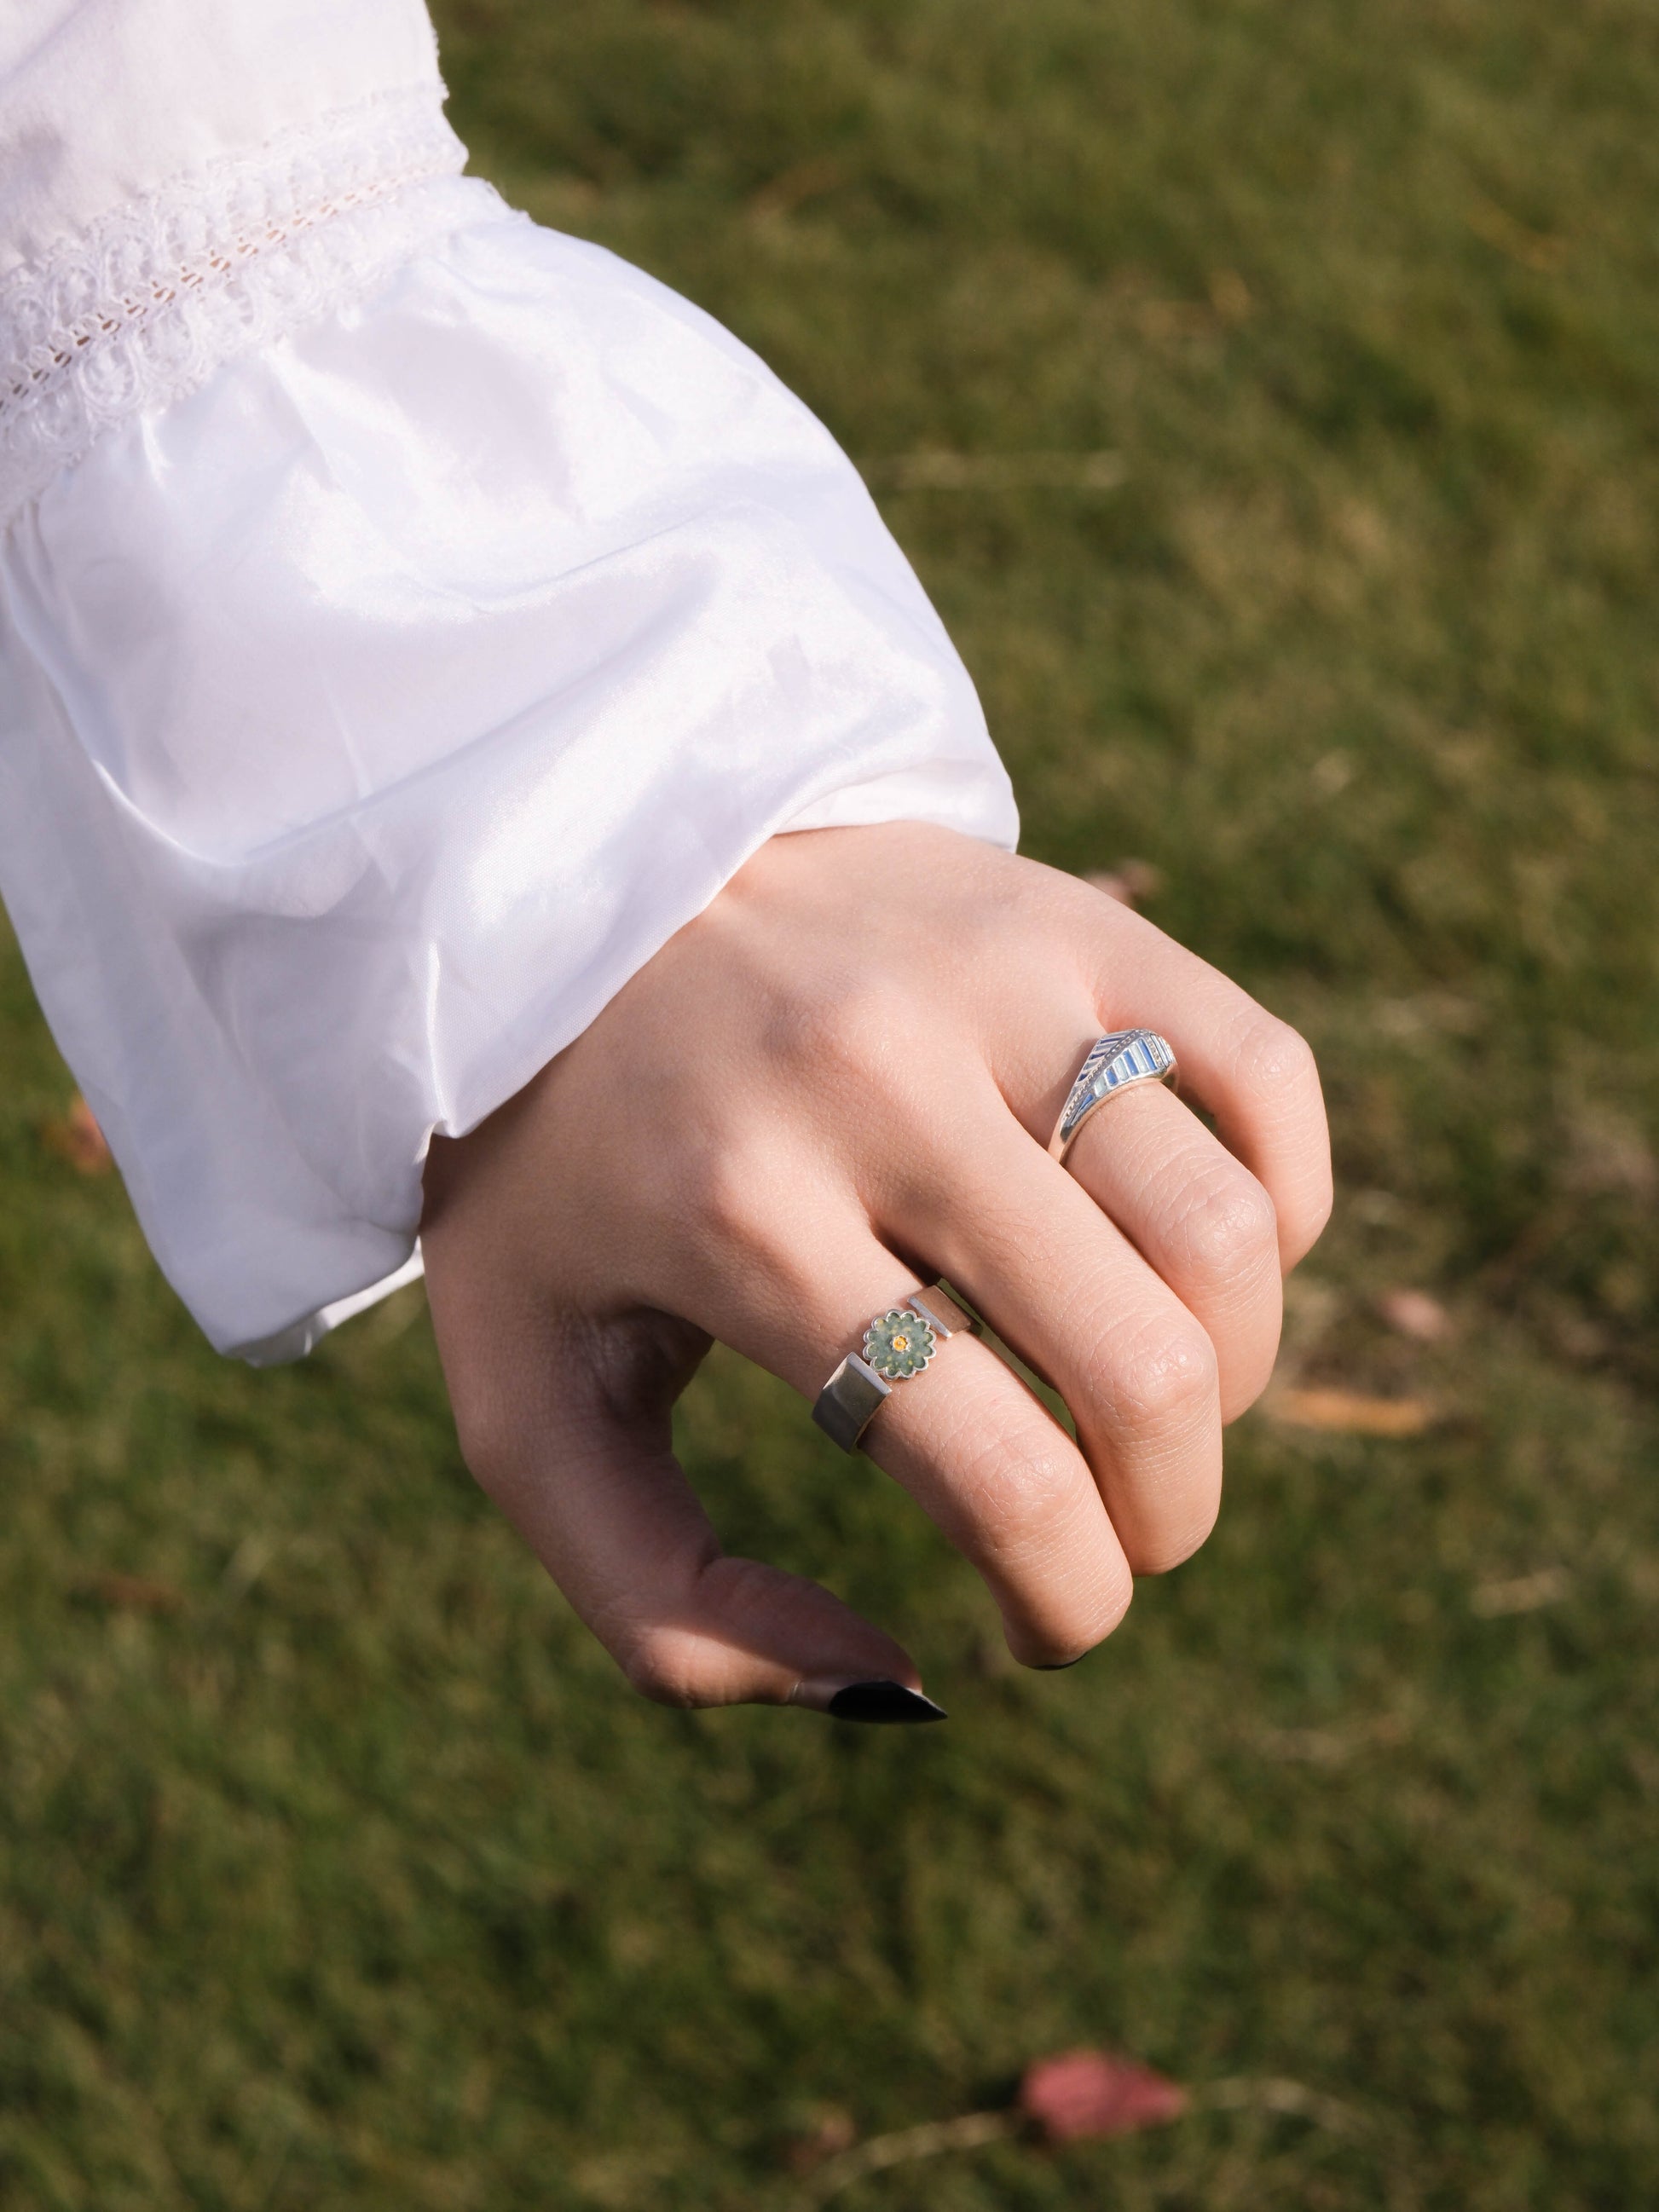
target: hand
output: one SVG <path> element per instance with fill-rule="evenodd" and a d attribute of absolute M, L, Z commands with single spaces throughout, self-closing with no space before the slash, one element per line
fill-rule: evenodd
<path fill-rule="evenodd" d="M 787 1379 L 809 1402 L 872 1316 L 942 1274 L 1065 1400 L 1076 1444 L 990 1349 L 958 1334 L 877 1412 L 864 1449 L 908 1489 L 985 1578 L 1015 1657 L 1036 1667 L 1068 1663 L 1111 1632 L 1130 1601 L 1133 1574 L 1172 1568 L 1205 1540 L 1219 1504 L 1222 1428 L 1261 1392 L 1278 1347 L 1282 1277 L 1318 1237 L 1331 1204 L 1328 1144 L 1316 1066 L 1301 1037 L 1141 918 L 1075 879 L 939 830 L 906 824 L 777 836 L 633 979 L 579 1040 L 470 1137 L 433 1145 L 422 1239 L 436 1334 L 466 1461 L 640 1691 L 676 1705 L 790 1701 L 823 1708 L 848 1684 L 920 1680 L 904 1652 L 817 1584 L 725 1553 L 672 1455 L 671 1409 L 714 1336 Z M 1045 1146 L 1085 1048 L 1100 1032 L 1137 1025 L 1164 1034 L 1218 1135 L 1161 1085 L 1135 1087 L 1092 1115 L 1060 1168 Z"/>

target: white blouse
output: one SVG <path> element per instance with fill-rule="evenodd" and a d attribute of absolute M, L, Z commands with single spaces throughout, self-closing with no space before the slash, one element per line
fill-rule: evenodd
<path fill-rule="evenodd" d="M 431 1134 L 470 1130 L 568 1043 L 768 836 L 783 830 L 916 817 L 1012 845 L 1017 817 L 967 674 L 854 471 L 824 430 L 756 357 L 699 310 L 599 248 L 538 228 L 461 171 L 421 0 L 17 0 L 0 17 L 0 887 L 53 1032 L 106 1132 L 158 1261 L 216 1346 L 259 1362 L 289 1358 L 416 1270 L 422 1164 Z"/>

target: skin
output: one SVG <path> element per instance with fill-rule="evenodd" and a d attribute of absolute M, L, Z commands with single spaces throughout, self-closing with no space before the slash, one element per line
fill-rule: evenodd
<path fill-rule="evenodd" d="M 1073 878 L 934 828 L 902 824 L 778 836 L 635 975 L 582 1036 L 474 1133 L 432 1146 L 422 1235 L 432 1313 L 465 1460 L 640 1692 L 677 1706 L 790 1702 L 821 1708 L 847 1683 L 921 1679 L 904 1650 L 817 1584 L 724 1552 L 672 1453 L 671 1408 L 716 1337 L 812 1397 L 872 1316 L 942 1274 L 1063 1398 L 1077 1425 L 1075 1445 L 991 1350 L 960 1335 L 880 1407 L 863 1448 L 913 1495 L 984 1577 L 1018 1661 L 1065 1665 L 1110 1634 L 1129 1606 L 1134 1575 L 1170 1570 L 1204 1542 L 1220 1502 L 1223 1431 L 1264 1389 L 1279 1344 L 1283 1277 L 1318 1237 L 1332 1202 L 1328 1131 L 1313 1055 L 1297 1034 L 1132 911 Z M 1061 1168 L 1045 1147 L 1084 1052 L 1098 1033 L 1135 1025 L 1165 1035 L 1216 1133 L 1162 1085 L 1137 1086 L 1093 1115 Z"/>

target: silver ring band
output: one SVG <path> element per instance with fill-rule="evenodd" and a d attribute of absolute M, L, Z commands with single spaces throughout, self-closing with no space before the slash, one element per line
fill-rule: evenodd
<path fill-rule="evenodd" d="M 939 1283 L 873 1317 L 865 1331 L 862 1352 L 844 1358 L 822 1389 L 812 1408 L 812 1419 L 847 1453 L 856 1451 L 867 1426 L 897 1382 L 910 1379 L 929 1365 L 940 1345 L 957 1334 L 979 1334 L 980 1325 L 973 1315 Z"/>
<path fill-rule="evenodd" d="M 1154 1081 L 1176 1087 L 1179 1072 L 1175 1052 L 1165 1039 L 1150 1030 L 1138 1029 L 1101 1036 L 1091 1048 L 1065 1101 L 1048 1149 L 1053 1158 L 1061 1162 L 1086 1121 L 1107 1100 L 1139 1084 Z"/>

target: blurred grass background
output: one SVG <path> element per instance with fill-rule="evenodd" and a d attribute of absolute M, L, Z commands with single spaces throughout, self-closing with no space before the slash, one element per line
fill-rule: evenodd
<path fill-rule="evenodd" d="M 543 220 L 611 245 L 693 295 L 764 352 L 860 459 L 963 646 L 1020 787 L 1030 852 L 1085 872 L 1133 856 L 1162 872 L 1146 910 L 1303 1026 L 1322 1054 L 1337 1135 L 1340 1212 L 1291 1302 L 1290 1380 L 1436 1402 L 1443 1418 L 1415 1438 L 1321 1434 L 1256 1413 L 1234 1431 L 1221 1529 L 1084 1668 L 1052 1678 L 1011 1668 L 978 1589 L 896 1492 L 823 1447 L 787 1394 L 719 1354 L 685 1407 L 684 1449 L 728 1541 L 823 1577 L 909 1640 L 953 1721 L 921 1736 L 833 1729 L 793 1712 L 676 1717 L 633 1702 L 459 1468 L 418 1291 L 350 1327 L 304 1367 L 259 1377 L 211 1358 L 151 1270 L 115 1183 L 82 1178 L 41 1142 L 70 1091 L 9 946 L 0 969 L 0 2203 L 10 2212 L 506 2212 L 514 2207 L 763 2212 L 799 2201 L 784 2147 L 817 2128 L 894 2129 L 995 2101 L 1029 2057 L 1074 2042 L 1118 2042 L 1185 2081 L 1287 2076 L 1352 2109 L 1348 2131 L 1261 2110 L 1206 2112 L 1161 2133 L 1048 2155 L 1012 2147 L 895 2169 L 837 2201 L 892 2212 L 1262 2207 L 1628 2208 L 1659 2201 L 1659 1502 L 1656 1502 L 1659 717 L 1659 18 L 1635 0 L 1396 0 L 1272 10 L 1248 0 L 444 0 L 438 11 L 455 120 L 483 173 Z M 1402 1285 L 1437 1296 L 1451 1327 L 1427 1344 L 1385 1326 L 1376 1300 Z"/>

